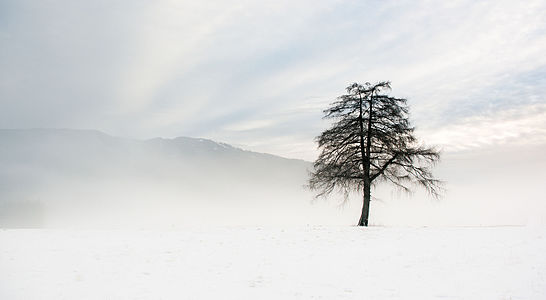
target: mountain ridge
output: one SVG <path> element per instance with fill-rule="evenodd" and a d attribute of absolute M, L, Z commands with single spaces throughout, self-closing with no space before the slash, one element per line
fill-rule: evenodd
<path fill-rule="evenodd" d="M 0 128 L 0 139 L 3 138 L 3 134 L 8 133 L 19 133 L 28 134 L 32 133 L 49 134 L 67 134 L 71 135 L 78 134 L 84 134 L 101 138 L 112 139 L 120 139 L 132 142 L 152 143 L 155 142 L 163 143 L 178 142 L 180 141 L 185 142 L 189 142 L 193 144 L 202 143 L 207 144 L 218 149 L 224 148 L 224 149 L 243 152 L 253 154 L 264 155 L 279 158 L 286 160 L 298 161 L 307 163 L 311 162 L 301 159 L 295 158 L 291 158 L 269 153 L 250 150 L 235 146 L 229 143 L 216 141 L 212 139 L 198 137 L 180 136 L 169 138 L 163 137 L 141 138 L 131 138 L 113 135 L 94 129 L 82 129 L 60 128 Z"/>
<path fill-rule="evenodd" d="M 176 224 L 189 218 L 210 213 L 219 214 L 219 218 L 235 209 L 261 211 L 261 213 L 248 213 L 240 220 L 256 218 L 273 203 L 279 207 L 293 203 L 306 203 L 310 201 L 310 193 L 305 188 L 311 163 L 301 160 L 245 150 L 207 139 L 186 137 L 169 138 L 155 138 L 142 140 L 117 137 L 95 130 L 63 129 L 0 129 L 0 215 L 0 227 L 52 226 L 78 222 L 96 225 L 97 219 L 107 223 L 119 223 L 118 219 L 130 219 L 134 222 L 145 220 L 150 223 L 170 222 Z M 155 219 L 160 215 L 166 220 Z M 153 214 L 148 213 L 152 211 L 160 211 Z"/>

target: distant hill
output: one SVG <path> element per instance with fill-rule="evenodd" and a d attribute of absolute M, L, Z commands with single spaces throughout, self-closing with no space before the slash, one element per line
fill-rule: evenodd
<path fill-rule="evenodd" d="M 245 222 L 258 223 L 271 207 L 308 205 L 311 194 L 304 189 L 311 163 L 302 160 L 288 159 L 272 155 L 247 151 L 226 144 L 204 139 L 181 137 L 172 139 L 158 138 L 147 140 L 138 140 L 115 137 L 93 130 L 46 129 L 15 130 L 2 129 L 0 135 L 0 227 L 22 227 L 80 225 L 85 226 L 166 225 L 190 224 L 196 222 L 213 224 L 219 222 L 236 224 Z M 196 218 L 206 218 L 211 220 L 196 220 Z"/>

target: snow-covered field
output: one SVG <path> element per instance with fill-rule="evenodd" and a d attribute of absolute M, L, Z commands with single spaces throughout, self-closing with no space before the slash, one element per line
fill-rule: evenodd
<path fill-rule="evenodd" d="M 296 228 L 213 227 L 160 231 L 20 230 L 0 230 L 0 299 L 546 299 L 546 229 L 541 227 L 413 228 L 302 227 Z"/>

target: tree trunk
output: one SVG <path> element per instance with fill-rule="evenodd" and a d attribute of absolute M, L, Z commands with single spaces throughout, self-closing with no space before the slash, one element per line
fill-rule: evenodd
<path fill-rule="evenodd" d="M 363 203 L 361 216 L 359 221 L 358 226 L 368 226 L 369 211 L 370 205 L 371 193 L 371 189 L 370 184 L 369 184 L 364 183 L 364 188 Z"/>

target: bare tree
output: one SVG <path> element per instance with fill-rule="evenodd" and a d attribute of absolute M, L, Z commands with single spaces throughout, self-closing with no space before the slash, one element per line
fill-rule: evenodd
<path fill-rule="evenodd" d="M 324 118 L 335 120 L 333 126 L 315 139 L 321 152 L 314 164 L 314 168 L 309 181 L 309 187 L 318 192 L 317 197 L 326 196 L 336 190 L 344 193 L 346 202 L 350 193 L 354 191 L 363 193 L 363 203 L 359 226 L 368 226 L 368 221 L 372 186 L 380 182 L 388 182 L 406 191 L 410 191 L 410 185 L 421 185 L 432 195 L 438 198 L 442 183 L 432 176 L 431 168 L 439 159 L 439 152 L 432 148 L 427 148 L 419 145 L 413 133 L 414 129 L 408 119 L 409 110 L 407 104 L 407 100 L 388 96 L 383 93 L 390 89 L 390 82 L 380 82 L 376 84 L 367 83 L 363 85 L 355 83 L 346 88 L 347 94 L 341 96 L 326 109 Z"/>

